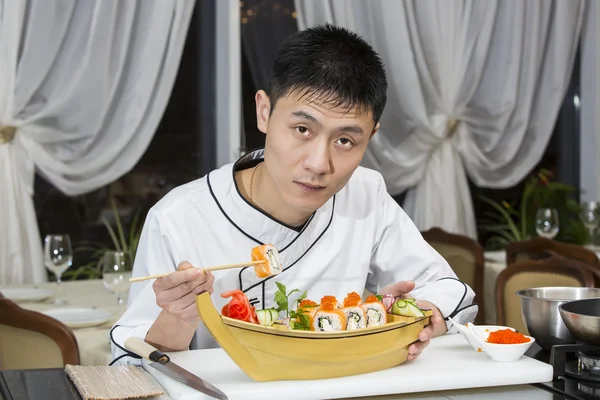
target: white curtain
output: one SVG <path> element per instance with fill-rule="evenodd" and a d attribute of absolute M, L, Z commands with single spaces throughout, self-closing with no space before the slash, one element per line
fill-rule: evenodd
<path fill-rule="evenodd" d="M 32 199 L 35 169 L 67 195 L 79 195 L 93 190 L 115 180 L 131 169 L 145 152 L 166 107 L 177 71 L 195 0 L 138 0 L 116 1 L 94 0 L 0 0 L 0 228 L 0 285 L 41 282 L 46 279 L 42 256 L 40 235 Z"/>
<path fill-rule="evenodd" d="M 356 31 L 372 44 L 385 63 L 389 81 L 388 103 L 381 121 L 382 129 L 374 137 L 363 163 L 383 173 L 391 195 L 408 190 L 404 207 L 421 230 L 436 226 L 455 233 L 476 237 L 476 223 L 466 174 L 480 187 L 501 188 L 513 186 L 525 177 L 541 158 L 551 135 L 570 77 L 584 14 L 585 0 L 369 0 L 296 0 L 299 29 L 329 22 Z"/>

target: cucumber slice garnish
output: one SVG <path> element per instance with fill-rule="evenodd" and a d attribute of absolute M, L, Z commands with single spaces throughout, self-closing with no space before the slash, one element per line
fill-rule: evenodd
<path fill-rule="evenodd" d="M 259 321 L 260 326 L 261 325 L 271 327 L 273 324 L 277 319 L 278 317 L 278 314 L 276 310 L 272 308 L 268 309 L 255 311 Z"/>
<path fill-rule="evenodd" d="M 395 302 L 392 306 L 392 313 L 397 315 L 411 317 L 422 317 L 426 315 L 418 308 L 415 303 L 415 299 L 400 299 Z"/>
<path fill-rule="evenodd" d="M 407 305 L 407 311 L 405 315 L 415 317 L 424 317 L 425 315 L 415 304 L 409 303 Z"/>

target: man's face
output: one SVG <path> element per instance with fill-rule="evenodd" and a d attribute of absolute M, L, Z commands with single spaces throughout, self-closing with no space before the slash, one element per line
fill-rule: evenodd
<path fill-rule="evenodd" d="M 265 92 L 259 91 L 256 96 L 258 127 L 266 135 L 265 150 L 265 169 L 278 195 L 292 210 L 304 213 L 311 213 L 322 206 L 327 200 L 344 187 L 361 161 L 371 137 L 380 125 L 375 126 L 371 111 L 358 113 L 356 109 L 348 110 L 343 106 L 333 108 L 316 100 L 310 101 L 295 95 L 284 96 L 278 100 L 270 116 L 270 102 Z"/>

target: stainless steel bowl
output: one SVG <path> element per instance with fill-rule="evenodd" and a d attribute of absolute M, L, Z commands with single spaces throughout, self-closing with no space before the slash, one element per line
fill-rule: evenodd
<path fill-rule="evenodd" d="M 581 342 L 592 345 L 600 345 L 600 297 L 593 299 L 588 299 L 572 301 L 559 306 L 559 310 L 562 318 L 571 333 Z"/>
<path fill-rule="evenodd" d="M 535 338 L 539 345 L 548 351 L 553 345 L 576 343 L 576 339 L 569 330 L 561 317 L 559 310 L 559 306 L 570 301 L 591 298 L 600 298 L 600 288 L 568 287 L 542 287 L 519 290 L 516 294 L 520 296 L 523 321 L 530 335 Z"/>

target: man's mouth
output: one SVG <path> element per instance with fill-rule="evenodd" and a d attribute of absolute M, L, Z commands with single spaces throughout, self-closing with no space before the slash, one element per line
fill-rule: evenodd
<path fill-rule="evenodd" d="M 325 186 L 313 185 L 308 183 L 298 182 L 293 182 L 295 183 L 303 190 L 307 192 L 312 193 L 325 189 Z"/>

